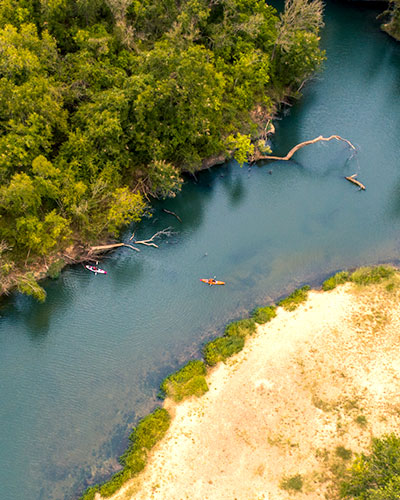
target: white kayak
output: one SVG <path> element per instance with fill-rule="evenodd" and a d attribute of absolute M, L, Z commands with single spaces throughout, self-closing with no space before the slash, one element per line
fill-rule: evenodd
<path fill-rule="evenodd" d="M 89 265 L 85 265 L 85 268 L 90 271 L 95 273 L 96 274 L 107 274 L 107 271 L 103 270 L 104 269 L 99 268 L 96 266 Z"/>

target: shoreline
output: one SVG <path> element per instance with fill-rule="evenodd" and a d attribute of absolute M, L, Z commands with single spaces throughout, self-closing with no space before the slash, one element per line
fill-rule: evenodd
<path fill-rule="evenodd" d="M 388 291 L 383 285 L 359 286 L 349 282 L 330 292 L 312 291 L 308 300 L 292 313 L 279 308 L 277 316 L 269 323 L 258 327 L 257 334 L 249 338 L 240 353 L 210 369 L 207 378 L 210 390 L 199 398 L 191 398 L 177 404 L 168 399 L 163 404 L 172 416 L 172 424 L 165 437 L 152 451 L 146 468 L 143 473 L 124 484 L 116 494 L 110 497 L 114 500 L 142 499 L 207 498 L 241 499 L 255 498 L 285 500 L 291 495 L 280 486 L 284 477 L 299 475 L 303 478 L 303 491 L 296 494 L 298 499 L 322 499 L 332 486 L 333 478 L 327 463 L 335 462 L 335 447 L 343 447 L 356 453 L 367 449 L 371 434 L 377 435 L 394 430 L 396 417 L 393 408 L 400 404 L 396 389 L 386 370 L 378 366 L 391 367 L 393 376 L 400 372 L 400 367 L 394 362 L 400 351 L 393 336 L 400 323 L 400 308 L 396 303 L 400 294 L 396 286 L 400 275 L 396 273 L 394 290 Z M 367 367 L 379 360 L 372 377 Z M 389 353 L 385 343 L 394 341 Z M 380 344 L 378 349 L 375 343 L 379 335 Z M 348 361 L 338 369 L 343 359 Z M 386 421 L 381 419 L 383 409 Z"/>

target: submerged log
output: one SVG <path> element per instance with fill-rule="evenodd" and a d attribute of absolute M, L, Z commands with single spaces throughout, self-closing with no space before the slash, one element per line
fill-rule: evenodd
<path fill-rule="evenodd" d="M 178 221 L 181 222 L 183 221 L 181 219 L 178 215 L 172 211 L 166 209 L 162 209 L 163 211 L 164 212 L 168 214 L 172 215 L 177 218 Z"/>
<path fill-rule="evenodd" d="M 305 146 L 316 143 L 317 142 L 324 141 L 326 142 L 334 139 L 342 141 L 348 144 L 352 150 L 356 151 L 355 146 L 349 141 L 337 135 L 332 135 L 327 138 L 320 136 L 312 140 L 305 141 L 295 146 L 290 150 L 286 156 L 282 157 L 266 155 L 257 156 L 256 161 L 261 160 L 282 160 L 286 161 L 291 159 L 292 157 L 297 151 Z"/>
<path fill-rule="evenodd" d="M 365 185 L 364 185 L 359 181 L 354 178 L 357 177 L 357 174 L 353 174 L 352 176 L 345 177 L 345 179 L 349 181 L 358 186 L 359 186 L 360 190 L 364 190 L 366 189 Z"/>

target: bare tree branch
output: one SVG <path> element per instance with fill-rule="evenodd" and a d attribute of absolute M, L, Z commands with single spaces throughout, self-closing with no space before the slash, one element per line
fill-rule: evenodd
<path fill-rule="evenodd" d="M 163 235 L 165 236 L 169 236 L 172 234 L 170 226 L 156 233 L 150 238 L 146 240 L 136 241 L 133 242 L 136 244 L 142 244 L 146 246 L 152 246 L 156 248 L 158 248 L 158 244 L 157 246 L 153 241 L 155 238 L 160 237 Z M 133 236 L 134 235 L 132 235 L 131 240 Z"/>

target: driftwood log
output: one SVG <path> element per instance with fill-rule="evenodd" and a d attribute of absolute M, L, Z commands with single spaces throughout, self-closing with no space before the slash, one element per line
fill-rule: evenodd
<path fill-rule="evenodd" d="M 354 175 L 346 177 L 344 178 L 356 185 L 359 186 L 360 190 L 365 190 L 366 188 L 364 184 L 363 184 L 359 181 L 354 178 L 357 177 L 357 174 L 352 174 Z"/>
<path fill-rule="evenodd" d="M 282 160 L 286 161 L 291 159 L 292 157 L 297 151 L 305 146 L 316 143 L 322 141 L 326 142 L 334 139 L 345 142 L 349 145 L 352 150 L 356 151 L 355 146 L 349 141 L 337 135 L 332 135 L 326 138 L 322 136 L 320 136 L 312 140 L 305 141 L 296 145 L 290 150 L 286 156 L 282 157 L 275 156 L 269 155 L 260 155 L 255 158 L 256 161 L 261 160 Z"/>

